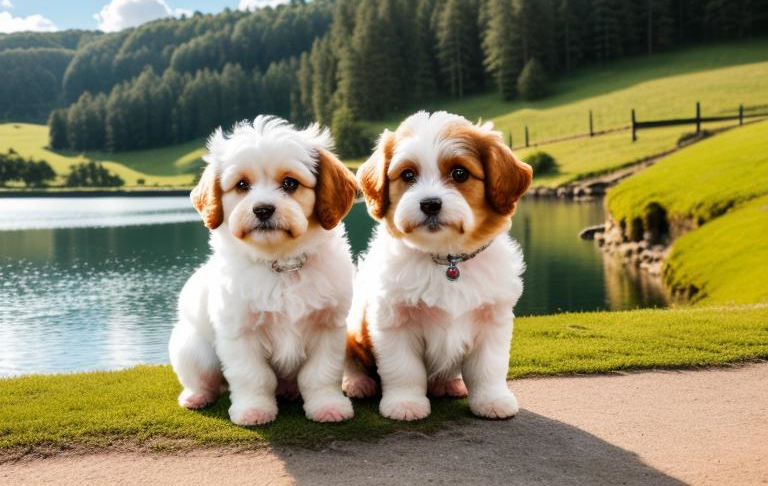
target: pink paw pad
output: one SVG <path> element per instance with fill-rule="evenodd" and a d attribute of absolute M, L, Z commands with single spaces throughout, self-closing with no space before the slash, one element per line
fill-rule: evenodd
<path fill-rule="evenodd" d="M 375 380 L 369 376 L 361 375 L 361 376 L 350 378 L 345 377 L 343 385 L 343 389 L 349 397 L 356 398 L 367 398 L 376 395 L 377 391 L 377 384 Z"/>
<path fill-rule="evenodd" d="M 382 414 L 389 418 L 396 420 L 408 421 L 419 420 L 424 418 L 429 415 L 429 409 L 418 403 L 405 401 L 407 402 L 401 402 L 391 407 L 386 411 L 382 410 Z"/>
<path fill-rule="evenodd" d="M 205 407 L 214 401 L 214 397 L 209 394 L 205 393 L 188 393 L 183 392 L 179 398 L 179 402 L 181 406 L 189 409 L 200 409 Z"/>
<path fill-rule="evenodd" d="M 276 417 L 276 412 L 269 410 L 265 410 L 254 408 L 252 408 L 245 411 L 237 422 L 239 425 L 262 425 L 273 421 Z"/>
<path fill-rule="evenodd" d="M 338 406 L 328 406 L 322 408 L 315 413 L 312 418 L 314 421 L 321 422 L 339 422 L 344 420 L 348 418 L 346 413 Z"/>

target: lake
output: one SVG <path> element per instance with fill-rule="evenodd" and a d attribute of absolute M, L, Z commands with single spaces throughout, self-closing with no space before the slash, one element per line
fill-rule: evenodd
<path fill-rule="evenodd" d="M 168 363 L 166 344 L 175 319 L 177 295 L 186 280 L 208 255 L 207 233 L 186 197 L 93 197 L 89 198 L 0 198 L 0 377 L 31 373 L 52 373 L 123 368 L 137 364 Z M 655 283 L 629 274 L 620 264 L 607 259 L 591 242 L 578 239 L 579 230 L 605 220 L 601 201 L 578 203 L 555 200 L 526 199 L 521 202 L 510 234 L 521 243 L 527 264 L 524 295 L 515 310 L 517 316 L 544 314 L 564 311 L 613 310 L 666 305 L 664 295 Z M 345 222 L 355 254 L 364 249 L 373 224 L 362 204 L 356 204 Z"/>

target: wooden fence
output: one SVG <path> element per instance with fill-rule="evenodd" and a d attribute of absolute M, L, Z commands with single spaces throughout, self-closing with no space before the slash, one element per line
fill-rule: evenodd
<path fill-rule="evenodd" d="M 643 129 L 682 125 L 695 125 L 697 134 L 701 132 L 702 123 L 737 120 L 741 126 L 745 120 L 757 118 L 768 118 L 768 107 L 751 107 L 745 109 L 744 105 L 739 105 L 737 114 L 733 115 L 702 117 L 700 103 L 696 102 L 696 115 L 692 118 L 657 120 L 637 121 L 635 108 L 631 110 L 631 125 L 596 131 L 594 127 L 592 109 L 588 113 L 588 132 L 531 142 L 528 125 L 524 125 L 524 143 L 517 146 L 514 145 L 511 131 L 508 132 L 508 144 L 511 148 L 516 150 L 577 139 L 587 138 L 630 130 L 633 142 L 637 141 L 637 131 Z M 757 110 L 761 108 L 765 108 L 764 112 Z"/>
<path fill-rule="evenodd" d="M 753 111 L 746 113 L 743 104 L 738 106 L 738 114 L 733 115 L 701 117 L 701 105 L 697 101 L 696 106 L 695 117 L 691 118 L 670 119 L 660 120 L 637 121 L 635 109 L 631 109 L 631 126 L 632 142 L 637 141 L 637 131 L 642 129 L 683 125 L 695 125 L 696 134 L 700 134 L 702 123 L 738 120 L 739 125 L 743 125 L 745 119 L 768 117 L 768 111 L 761 112 Z"/>

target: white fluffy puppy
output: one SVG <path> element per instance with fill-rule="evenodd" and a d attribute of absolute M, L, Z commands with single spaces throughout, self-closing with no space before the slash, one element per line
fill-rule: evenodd
<path fill-rule="evenodd" d="M 342 220 L 351 208 L 357 188 L 351 173 L 332 155 L 330 134 L 315 124 L 301 131 L 279 118 L 259 116 L 251 123 L 239 123 L 229 135 L 217 130 L 208 141 L 207 167 L 190 197 L 210 232 L 211 257 L 187 282 L 179 297 L 179 320 L 172 333 L 169 349 L 172 366 L 184 388 L 178 402 L 186 408 L 200 408 L 216 400 L 227 381 L 231 395 L 230 419 L 240 425 L 265 424 L 275 419 L 277 412 L 276 394 L 302 395 L 307 418 L 323 422 L 339 421 L 353 417 L 353 406 L 341 390 L 345 334 L 344 321 L 350 307 L 354 269 Z"/>
<path fill-rule="evenodd" d="M 433 395 L 465 396 L 468 389 L 471 412 L 483 417 L 504 418 L 517 414 L 518 403 L 506 383 L 513 324 L 513 308 L 522 292 L 523 259 L 518 245 L 507 236 L 516 203 L 531 183 L 532 169 L 514 156 L 492 124 L 473 125 L 464 118 L 444 112 L 432 113 L 420 112 L 406 119 L 394 133 L 385 131 L 373 156 L 357 172 L 370 214 L 380 222 L 368 250 L 359 265 L 353 304 L 348 323 L 344 389 L 352 397 L 371 396 L 377 389 L 371 374 L 375 366 L 382 385 L 381 415 L 398 420 L 422 419 L 431 413 L 427 390 Z"/>

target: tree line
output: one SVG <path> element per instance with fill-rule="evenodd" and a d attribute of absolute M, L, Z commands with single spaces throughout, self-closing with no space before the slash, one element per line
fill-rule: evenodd
<path fill-rule="evenodd" d="M 768 0 L 317 0 L 305 4 L 299 1 L 250 13 L 226 11 L 218 15 L 196 15 L 188 19 L 163 20 L 116 34 L 99 36 L 77 51 L 62 78 L 62 96 L 73 104 L 50 115 L 51 145 L 56 148 L 122 150 L 145 148 L 194 139 L 219 126 L 260 113 L 274 113 L 300 123 L 315 120 L 332 126 L 335 117 L 345 128 L 344 133 L 362 135 L 353 123 L 382 117 L 437 97 L 457 97 L 495 88 L 504 99 L 545 95 L 546 82 L 580 66 L 637 54 L 650 54 L 687 43 L 745 37 L 768 32 Z M 352 141 L 343 145 L 351 147 L 365 145 Z"/>
<path fill-rule="evenodd" d="M 7 153 L 0 153 L 0 187 L 5 187 L 10 183 L 22 183 L 28 188 L 36 188 L 47 187 L 56 177 L 56 173 L 48 162 L 44 160 L 36 160 L 32 158 L 23 158 L 14 149 L 9 149 Z M 112 173 L 100 163 L 93 160 L 70 166 L 70 172 L 65 176 L 64 187 L 118 187 L 124 185 L 124 180 L 119 176 Z"/>
<path fill-rule="evenodd" d="M 273 62 L 296 56 L 310 48 L 313 40 L 327 31 L 332 15 L 333 5 L 331 0 L 316 0 L 305 5 L 301 2 L 276 8 L 265 8 L 250 12 L 226 10 L 217 15 L 196 13 L 188 18 L 156 20 L 136 28 L 108 34 L 75 30 L 50 33 L 26 33 L 0 34 L 0 63 L 6 76 L 0 86 L 0 119 L 37 121 L 46 119 L 53 107 L 75 103 L 84 92 L 108 94 L 117 85 L 136 78 L 149 66 L 159 75 L 171 67 L 177 72 L 194 74 L 199 70 L 221 71 L 227 63 L 237 63 L 249 72 L 256 68 L 265 73 Z M 64 63 L 51 63 L 40 55 L 40 49 L 66 51 L 68 57 Z"/>

